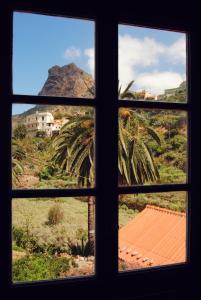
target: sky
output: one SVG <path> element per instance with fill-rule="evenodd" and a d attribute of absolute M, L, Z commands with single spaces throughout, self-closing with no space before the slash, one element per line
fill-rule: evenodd
<path fill-rule="evenodd" d="M 95 21 L 40 15 L 14 12 L 13 33 L 13 94 L 37 95 L 42 88 L 48 76 L 48 69 L 55 65 L 62 66 L 74 62 L 79 67 L 90 74 L 94 77 L 94 67 Z M 120 83 L 124 88 L 131 80 L 135 80 L 132 89 L 137 90 L 145 89 L 152 94 L 162 94 L 166 88 L 177 87 L 186 77 L 186 47 L 185 34 L 181 33 L 124 25 L 119 25 L 119 79 Z M 31 107 L 24 105 L 13 105 L 13 114 L 20 113 Z"/>

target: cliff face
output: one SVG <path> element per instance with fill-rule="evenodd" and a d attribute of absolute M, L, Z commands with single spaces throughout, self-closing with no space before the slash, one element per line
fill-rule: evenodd
<path fill-rule="evenodd" d="M 42 89 L 39 93 L 39 95 L 44 96 L 55 96 L 85 98 L 94 98 L 90 90 L 94 90 L 94 81 L 91 75 L 90 75 L 76 66 L 73 62 L 72 64 L 66 65 L 62 67 L 54 66 L 48 70 L 48 77 Z"/>

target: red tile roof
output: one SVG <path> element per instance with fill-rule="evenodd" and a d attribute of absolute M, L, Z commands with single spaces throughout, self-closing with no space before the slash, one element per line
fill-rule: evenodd
<path fill-rule="evenodd" d="M 186 214 L 184 213 L 177 212 L 155 206 L 147 205 L 145 209 L 141 212 L 131 221 L 129 223 L 119 230 L 119 258 L 124 261 L 130 266 L 138 264 L 142 267 L 164 265 L 185 262 L 186 260 Z"/>

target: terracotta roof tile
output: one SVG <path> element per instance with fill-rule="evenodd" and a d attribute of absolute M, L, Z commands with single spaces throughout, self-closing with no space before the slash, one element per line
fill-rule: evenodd
<path fill-rule="evenodd" d="M 127 263 L 131 265 L 136 263 L 136 262 L 142 266 L 154 266 L 178 263 L 186 261 L 186 214 L 184 213 L 177 212 L 155 206 L 147 205 L 145 209 L 141 212 L 129 223 L 119 230 L 119 258 Z"/>

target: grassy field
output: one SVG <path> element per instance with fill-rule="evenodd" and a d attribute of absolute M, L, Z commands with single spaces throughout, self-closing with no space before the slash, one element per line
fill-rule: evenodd
<path fill-rule="evenodd" d="M 12 215 L 13 225 L 16 227 L 24 228 L 28 226 L 31 230 L 42 242 L 47 243 L 58 241 L 59 237 L 63 238 L 64 244 L 67 237 L 73 240 L 76 240 L 76 232 L 81 229 L 87 234 L 88 220 L 87 212 L 88 206 L 86 200 L 86 198 L 81 201 L 75 198 L 69 197 L 67 198 L 58 198 L 48 199 L 44 198 L 32 199 L 13 199 Z M 186 196 L 185 192 L 173 192 L 171 193 L 162 193 L 148 194 L 128 195 L 120 196 L 119 203 L 119 224 L 120 228 L 129 222 L 140 211 L 148 204 L 154 205 L 178 211 L 186 211 Z M 64 213 L 64 218 L 60 224 L 53 226 L 47 226 L 48 215 L 49 209 L 57 203 L 60 206 Z"/>
<path fill-rule="evenodd" d="M 47 243 L 54 242 L 60 238 L 64 238 L 64 244 L 67 236 L 68 237 L 74 240 L 76 237 L 76 233 L 80 228 L 87 232 L 87 203 L 73 198 L 70 197 L 66 198 L 62 198 L 46 199 L 42 198 L 34 199 L 14 199 L 13 201 L 12 212 L 13 210 L 12 221 L 14 226 L 22 228 L 29 226 L 33 234 L 38 237 L 41 242 Z M 64 213 L 64 217 L 63 221 L 59 224 L 54 226 L 47 226 L 48 217 L 48 213 L 51 207 L 53 207 L 56 203 L 60 206 Z"/>

